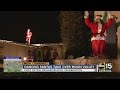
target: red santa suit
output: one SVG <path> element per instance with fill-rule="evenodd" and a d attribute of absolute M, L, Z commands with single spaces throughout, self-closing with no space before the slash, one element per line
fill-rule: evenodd
<path fill-rule="evenodd" d="M 26 41 L 29 45 L 30 44 L 31 36 L 32 36 L 32 32 L 30 32 L 30 29 L 28 29 L 26 35 Z"/>
<path fill-rule="evenodd" d="M 108 27 L 112 24 L 113 20 L 109 15 L 109 17 L 108 21 L 106 23 L 102 24 L 97 23 L 93 22 L 90 21 L 88 17 L 85 16 L 84 19 L 85 17 L 84 21 L 85 19 L 85 24 L 89 27 L 91 28 L 92 38 L 91 36 L 92 48 L 93 56 L 96 56 L 103 55 L 105 51 L 106 43 L 106 34 L 105 33 L 107 32 L 105 32 Z M 101 18 L 98 14 L 97 17 L 98 18 L 100 19 Z"/>

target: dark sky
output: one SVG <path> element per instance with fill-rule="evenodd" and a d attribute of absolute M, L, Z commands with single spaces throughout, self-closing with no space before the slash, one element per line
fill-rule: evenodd
<path fill-rule="evenodd" d="M 0 39 L 16 41 L 16 42 L 25 43 L 25 37 L 27 29 L 30 28 L 33 34 L 31 41 L 33 43 L 45 43 L 56 42 L 60 42 L 60 28 L 57 17 L 58 19 L 59 12 L 55 11 L 0 11 Z"/>

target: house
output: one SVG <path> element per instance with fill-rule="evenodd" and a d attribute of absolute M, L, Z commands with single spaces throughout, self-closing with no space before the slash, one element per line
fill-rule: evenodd
<path fill-rule="evenodd" d="M 15 57 L 13 56 L 17 57 L 17 56 L 22 58 L 23 59 L 24 57 L 28 57 L 31 50 L 31 53 L 32 51 L 34 57 L 37 58 L 38 56 L 43 62 L 43 60 L 45 57 L 48 49 L 51 48 L 56 48 L 59 56 L 61 59 L 64 58 L 64 54 L 65 50 L 64 44 L 60 43 L 54 43 L 40 44 L 34 44 L 28 45 L 21 43 L 13 42 L 15 41 L 0 40 L 0 57 L 8 56 L 12 56 Z M 39 54 L 39 55 L 36 56 L 36 52 L 40 53 Z M 36 59 L 35 62 L 36 60 L 39 61 L 39 60 Z"/>

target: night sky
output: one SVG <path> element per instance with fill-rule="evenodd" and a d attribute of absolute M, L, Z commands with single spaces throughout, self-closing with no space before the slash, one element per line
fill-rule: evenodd
<path fill-rule="evenodd" d="M 58 19 L 59 12 L 57 11 L 0 11 L 0 39 L 8 40 L 17 42 L 21 43 L 25 43 L 25 37 L 27 29 L 30 28 L 33 34 L 32 39 L 31 37 L 31 42 L 34 43 L 47 43 L 56 42 L 60 42 L 61 38 L 60 40 L 60 27 L 57 17 Z"/>

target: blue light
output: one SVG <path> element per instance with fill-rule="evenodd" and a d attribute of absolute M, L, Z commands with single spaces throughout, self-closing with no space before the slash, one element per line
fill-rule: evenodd
<path fill-rule="evenodd" d="M 21 59 L 21 57 L 15 56 L 4 56 L 4 59 Z"/>

